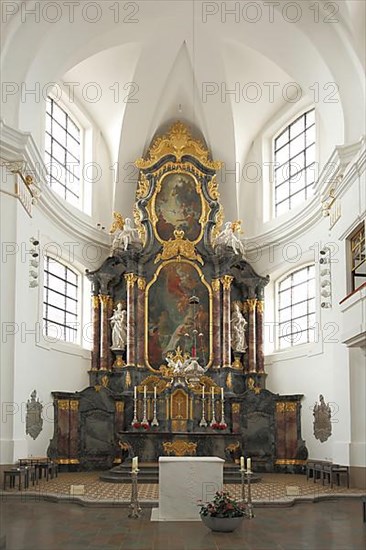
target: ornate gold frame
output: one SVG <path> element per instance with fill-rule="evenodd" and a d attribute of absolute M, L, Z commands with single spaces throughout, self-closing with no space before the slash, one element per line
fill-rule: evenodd
<path fill-rule="evenodd" d="M 160 271 L 167 265 L 178 262 L 186 263 L 194 267 L 199 275 L 201 281 L 206 287 L 208 291 L 209 303 L 209 325 L 208 329 L 209 343 L 209 359 L 207 365 L 207 369 L 211 366 L 213 361 L 212 338 L 212 307 L 213 309 L 212 300 L 212 289 L 206 280 L 204 274 L 199 266 L 198 266 L 192 261 L 180 258 L 175 258 L 162 262 L 157 268 L 153 277 L 146 286 L 145 295 L 145 339 L 144 346 L 145 364 L 151 371 L 156 373 L 161 372 L 157 369 L 155 369 L 149 364 L 148 349 L 148 334 L 149 306 L 149 292 L 152 285 L 157 281 Z"/>

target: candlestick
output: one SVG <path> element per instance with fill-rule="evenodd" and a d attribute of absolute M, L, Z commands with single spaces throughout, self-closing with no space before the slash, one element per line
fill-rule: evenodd
<path fill-rule="evenodd" d="M 210 425 L 212 426 L 216 424 L 215 411 L 215 403 L 214 392 L 214 388 L 212 387 L 211 395 L 212 407 L 212 417 Z"/>
<path fill-rule="evenodd" d="M 132 468 L 131 475 L 131 490 L 130 511 L 128 517 L 135 519 L 141 517 L 142 510 L 139 504 L 138 493 L 138 469 L 134 470 Z"/>
<path fill-rule="evenodd" d="M 202 386 L 202 414 L 201 419 L 199 425 L 201 427 L 207 427 L 207 422 L 205 418 L 205 386 Z"/>
<path fill-rule="evenodd" d="M 158 426 L 159 424 L 157 417 L 157 389 L 155 385 L 154 387 L 154 391 L 153 408 L 153 419 L 151 423 L 151 426 Z"/>
<path fill-rule="evenodd" d="M 240 469 L 242 472 L 245 468 L 244 463 L 244 456 L 241 456 L 240 459 Z"/>

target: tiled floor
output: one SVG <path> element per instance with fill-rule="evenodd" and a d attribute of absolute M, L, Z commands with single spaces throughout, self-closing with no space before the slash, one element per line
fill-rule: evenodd
<path fill-rule="evenodd" d="M 87 508 L 68 503 L 53 503 L 16 500 L 3 496 L 4 520 L 8 550 L 268 550 L 364 550 L 366 539 L 366 525 L 362 519 L 362 505 L 360 500 L 350 499 L 343 499 L 327 502 L 299 504 L 289 508 L 259 508 L 255 510 L 256 517 L 251 520 L 244 520 L 242 526 L 233 533 L 213 533 L 199 522 L 186 522 L 150 523 L 150 509 L 145 507 L 143 519 L 131 519 L 127 517 L 128 512 L 127 508 Z"/>
<path fill-rule="evenodd" d="M 45 494 L 63 498 L 70 494 L 71 485 L 83 485 L 86 493 L 80 499 L 97 503 L 110 502 L 116 504 L 129 503 L 131 492 L 131 484 L 108 483 L 100 481 L 98 472 L 78 473 L 62 473 L 56 478 L 47 482 L 43 480 L 37 485 L 29 488 L 28 492 L 35 493 L 40 500 Z M 312 480 L 307 481 L 305 475 L 287 474 L 261 474 L 261 481 L 252 485 L 252 497 L 254 502 L 271 503 L 277 502 L 288 503 L 294 500 L 293 492 L 297 492 L 299 497 L 304 498 L 315 499 L 319 497 L 340 494 L 363 494 L 365 491 L 334 486 L 332 490 L 327 484 L 323 485 L 318 481 L 315 485 Z M 145 484 L 139 483 L 139 497 L 141 502 L 154 503 L 158 501 L 158 484 Z M 226 485 L 224 488 L 239 499 L 241 494 L 241 485 Z M 6 492 L 17 494 L 19 489 L 15 488 Z M 203 494 L 201 500 L 207 500 Z"/>

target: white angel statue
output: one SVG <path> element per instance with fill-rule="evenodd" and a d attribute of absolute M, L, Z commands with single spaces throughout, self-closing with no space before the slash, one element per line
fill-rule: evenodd
<path fill-rule="evenodd" d="M 220 245 L 226 246 L 232 248 L 233 252 L 244 257 L 244 246 L 242 242 L 234 233 L 239 230 L 241 222 L 237 221 L 235 222 L 226 222 L 223 230 L 219 233 L 214 242 L 214 246 L 215 248 Z"/>

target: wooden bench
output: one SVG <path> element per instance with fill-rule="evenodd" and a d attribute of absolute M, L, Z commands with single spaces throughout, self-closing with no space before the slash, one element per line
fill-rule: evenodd
<path fill-rule="evenodd" d="M 28 488 L 29 482 L 28 470 L 24 468 L 14 468 L 10 470 L 5 470 L 3 473 L 4 476 L 3 481 L 3 490 L 7 489 L 6 488 L 6 484 L 7 478 L 9 481 L 9 488 L 15 488 L 15 482 L 18 478 L 18 489 L 21 490 L 23 484 L 24 489 Z"/>
<path fill-rule="evenodd" d="M 338 487 L 340 484 L 340 476 L 345 473 L 347 481 L 347 488 L 349 488 L 349 467 L 333 463 L 329 461 L 315 460 L 309 459 L 306 464 L 307 480 L 312 477 L 315 484 L 318 479 L 321 479 L 323 485 L 326 478 L 332 489 L 333 488 L 334 480 L 336 477 Z"/>

